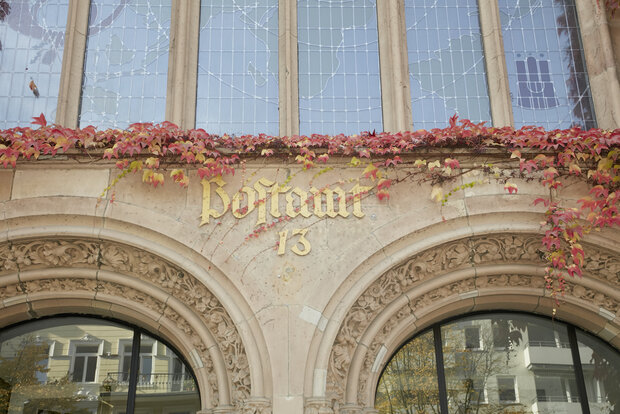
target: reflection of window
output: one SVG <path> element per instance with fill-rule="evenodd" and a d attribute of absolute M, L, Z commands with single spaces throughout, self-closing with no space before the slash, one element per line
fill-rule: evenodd
<path fill-rule="evenodd" d="M 72 380 L 75 382 L 96 382 L 96 374 L 98 362 L 98 357 L 100 345 L 98 344 L 75 344 L 72 365 Z"/>
<path fill-rule="evenodd" d="M 470 327 L 464 329 L 465 337 L 465 349 L 479 349 L 483 346 L 481 346 L 480 327 Z"/>
<path fill-rule="evenodd" d="M 152 341 L 147 341 L 143 340 L 140 346 L 139 363 L 139 383 L 147 384 L 152 382 L 153 362 L 153 351 L 156 343 Z M 122 381 L 128 381 L 129 379 L 132 354 L 132 345 L 131 341 L 128 342 L 122 341 L 122 350 L 121 365 L 120 369 L 122 377 Z"/>
<path fill-rule="evenodd" d="M 514 377 L 497 377 L 498 392 L 499 398 L 500 403 L 513 403 L 517 402 L 517 395 Z"/>

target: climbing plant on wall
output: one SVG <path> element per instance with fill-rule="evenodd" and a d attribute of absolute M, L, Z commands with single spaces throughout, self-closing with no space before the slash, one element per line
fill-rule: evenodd
<path fill-rule="evenodd" d="M 565 276 L 581 277 L 585 254 L 580 242 L 587 233 L 607 227 L 619 227 L 620 171 L 619 155 L 620 130 L 582 130 L 578 128 L 547 131 L 539 127 L 529 126 L 518 129 L 509 127 L 495 128 L 452 117 L 447 128 L 396 133 L 363 133 L 351 136 L 329 136 L 321 135 L 277 137 L 263 135 L 229 136 L 212 135 L 201 129 L 183 130 L 168 121 L 160 124 L 137 123 L 124 130 L 113 129 L 101 131 L 91 126 L 81 129 L 72 129 L 48 124 L 42 114 L 32 122 L 40 128 L 20 127 L 0 131 L 0 163 L 5 167 L 15 167 L 20 160 L 37 160 L 42 155 L 54 156 L 61 153 L 65 156 L 88 154 L 116 161 L 120 173 L 103 195 L 128 173 L 141 173 L 143 182 L 157 187 L 164 184 L 165 177 L 182 186 L 188 186 L 190 177 L 182 165 L 193 167 L 199 179 L 209 179 L 234 173 L 249 158 L 271 158 L 294 159 L 302 170 L 317 169 L 315 176 L 331 169 L 327 162 L 334 157 L 346 157 L 350 160 L 347 167 L 358 170 L 361 177 L 373 182 L 373 192 L 381 200 L 389 200 L 390 188 L 395 181 L 411 180 L 430 183 L 432 187 L 430 196 L 437 201 L 439 209 L 448 202 L 452 194 L 479 183 L 473 172 L 503 182 L 506 193 L 518 193 L 515 179 L 536 180 L 549 191 L 549 196 L 533 201 L 545 207 L 545 232 L 541 246 L 549 262 L 546 274 L 547 286 L 554 296 L 564 291 Z M 571 176 L 579 177 L 589 185 L 589 194 L 572 207 L 563 204 L 553 196 Z M 459 148 L 471 153 L 492 152 L 505 155 L 513 164 L 501 166 L 486 164 L 465 165 L 454 150 Z M 443 148 L 451 156 L 431 159 L 419 156 L 421 149 Z M 408 173 L 397 177 L 392 173 L 397 168 Z M 457 177 L 462 177 L 464 184 L 454 186 Z M 268 227 L 263 226 L 254 232 L 254 236 Z"/>

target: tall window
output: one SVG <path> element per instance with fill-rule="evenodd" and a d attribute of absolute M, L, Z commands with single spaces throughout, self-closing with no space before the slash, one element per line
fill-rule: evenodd
<path fill-rule="evenodd" d="M 72 378 L 73 382 L 95 382 L 98 363 L 98 357 L 100 353 L 100 344 L 90 342 L 83 343 L 80 342 L 72 344 L 73 348 L 72 365 Z"/>
<path fill-rule="evenodd" d="M 299 99 L 300 121 L 300 133 L 305 134 L 357 134 L 363 131 L 382 131 L 382 123 L 376 4 L 375 0 L 298 0 Z"/>
<path fill-rule="evenodd" d="M 133 122 L 159 122 L 164 121 L 170 36 L 171 0 L 91 0 L 91 5 L 87 43 L 80 118 L 80 126 L 94 125 L 100 128 L 125 128 Z"/>
<path fill-rule="evenodd" d="M 407 342 L 393 357 L 383 371 L 376 392 L 375 408 L 382 414 L 407 412 L 464 413 L 533 412 L 548 414 L 589 409 L 592 414 L 616 413 L 619 408 L 620 384 L 617 379 L 620 374 L 620 353 L 600 340 L 562 323 L 528 315 L 506 313 L 470 316 L 435 326 Z M 496 347 L 496 343 L 507 343 L 507 347 Z M 543 331 L 552 333 L 541 338 Z M 473 348 L 478 339 L 479 349 Z"/>
<path fill-rule="evenodd" d="M 0 1 L 0 129 L 29 125 L 32 117 L 44 113 L 48 119 L 54 119 L 56 111 L 60 81 L 66 24 L 69 0 L 51 0 L 43 2 L 37 0 L 9 1 Z"/>
<path fill-rule="evenodd" d="M 500 13 L 515 124 L 518 127 L 525 125 L 539 125 L 548 129 L 567 128 L 577 125 L 587 129 L 595 127 L 594 112 L 580 36 L 576 9 L 574 0 L 499 0 Z"/>
<path fill-rule="evenodd" d="M 205 0 L 201 3 L 196 118 L 196 128 L 203 128 L 210 133 L 239 135 L 264 133 L 278 136 L 279 127 L 278 94 L 278 0 Z"/>
<path fill-rule="evenodd" d="M 407 33 L 408 57 L 414 129 L 428 129 L 447 126 L 448 120 L 455 113 L 474 122 L 490 121 L 491 117 L 479 20 L 477 0 L 405 0 L 405 14 Z"/>

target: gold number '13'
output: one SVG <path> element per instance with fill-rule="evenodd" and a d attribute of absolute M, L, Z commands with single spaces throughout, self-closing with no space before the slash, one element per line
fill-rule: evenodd
<path fill-rule="evenodd" d="M 294 229 L 292 232 L 293 235 L 299 235 L 299 238 L 297 242 L 291 249 L 292 252 L 300 256 L 304 256 L 308 254 L 311 250 L 311 244 L 305 237 L 308 230 L 307 228 L 305 229 Z M 285 230 L 280 232 L 279 233 L 280 237 L 278 251 L 278 255 L 284 255 L 286 248 L 286 244 L 289 230 Z M 300 243 L 304 250 L 300 250 L 298 246 Z"/>

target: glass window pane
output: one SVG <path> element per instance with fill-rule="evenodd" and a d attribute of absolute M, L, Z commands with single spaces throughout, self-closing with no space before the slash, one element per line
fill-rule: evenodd
<path fill-rule="evenodd" d="M 95 381 L 95 376 L 97 365 L 97 357 L 93 356 L 89 357 L 88 357 L 86 370 L 84 380 L 86 382 L 91 382 Z"/>
<path fill-rule="evenodd" d="M 21 413 L 54 412 L 87 412 L 108 413 L 125 411 L 127 396 L 127 385 L 122 383 L 118 378 L 119 358 L 119 338 L 132 338 L 132 330 L 102 320 L 74 317 L 41 320 L 0 331 L 0 412 Z M 78 350 L 88 352 L 82 355 L 77 354 Z M 96 355 L 99 351 L 101 343 L 102 355 Z M 87 340 L 89 344 L 79 343 Z M 98 345 L 92 345 L 95 340 Z"/>
<path fill-rule="evenodd" d="M 579 400 L 575 387 L 576 383 L 570 347 L 562 347 L 563 339 L 568 336 L 565 325 L 539 318 L 522 315 L 498 314 L 490 316 L 486 315 L 467 317 L 441 327 L 449 411 L 453 413 L 482 412 L 499 412 L 504 407 L 515 410 L 514 405 L 519 405 L 524 412 L 557 413 L 558 402 L 566 403 L 565 409 L 580 411 Z M 477 349 L 468 346 L 471 333 L 475 328 L 479 333 L 479 345 Z M 543 331 L 548 333 L 542 342 L 540 335 Z"/>
<path fill-rule="evenodd" d="M 382 131 L 381 93 L 380 87 L 377 24 L 376 4 L 375 0 L 344 0 L 340 1 L 298 0 L 299 96 L 300 130 L 301 134 L 357 134 L 363 131 Z"/>
<path fill-rule="evenodd" d="M 165 97 L 170 35 L 171 0 L 91 0 L 91 4 L 80 117 L 80 126 L 94 125 L 100 128 L 125 128 L 133 122 L 160 122 L 164 120 L 165 112 Z"/>
<path fill-rule="evenodd" d="M 426 129 L 447 127 L 449 118 L 454 114 L 478 122 L 491 120 L 484 59 L 478 15 L 477 0 L 405 0 L 405 17 L 406 21 L 408 56 L 414 129 Z"/>
<path fill-rule="evenodd" d="M 437 375 L 433 333 L 429 331 L 415 338 L 400 349 L 393 357 L 384 370 L 377 389 L 375 407 L 381 414 L 396 413 L 439 413 L 439 405 Z"/>
<path fill-rule="evenodd" d="M 279 128 L 278 92 L 278 0 L 211 0 L 202 2 L 201 6 L 198 69 L 196 120 L 196 127 L 205 129 L 210 133 L 235 135 L 264 133 L 278 136 Z"/>
<path fill-rule="evenodd" d="M 2 1 L 4 6 L 0 11 L 0 98 L 0 129 L 18 126 L 30 126 L 33 117 L 43 113 L 49 121 L 55 120 L 59 86 L 69 0 L 50 0 L 43 2 L 36 0 L 23 0 L 21 1 Z"/>
<path fill-rule="evenodd" d="M 531 125 L 543 126 L 548 129 L 568 128 L 576 125 L 588 129 L 596 126 L 594 112 L 577 19 L 577 15 L 574 0 L 556 0 L 552 1 L 534 0 L 499 0 L 501 22 L 514 117 L 516 126 Z"/>
<path fill-rule="evenodd" d="M 587 395 L 591 413 L 617 413 L 620 409 L 620 356 L 617 351 L 601 341 L 591 336 L 578 331 L 577 338 L 580 357 L 583 369 Z"/>
<path fill-rule="evenodd" d="M 184 412 L 193 413 L 200 410 L 200 402 L 196 384 L 189 370 L 172 350 L 158 341 L 157 346 L 151 348 L 155 353 L 151 356 L 141 356 L 141 365 L 136 397 L 136 412 Z M 153 338 L 142 334 L 141 342 L 152 342 Z"/>

